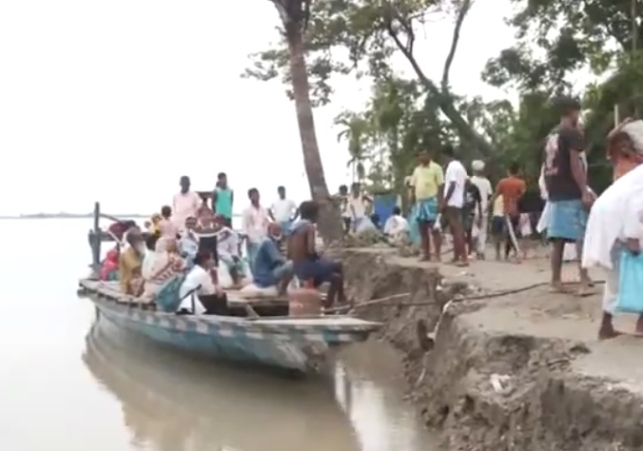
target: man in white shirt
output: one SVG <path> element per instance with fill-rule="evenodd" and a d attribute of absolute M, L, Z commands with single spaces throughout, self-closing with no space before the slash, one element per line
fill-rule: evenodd
<path fill-rule="evenodd" d="M 409 225 L 407 220 L 401 215 L 401 211 L 399 207 L 395 207 L 393 210 L 393 214 L 387 220 L 384 226 L 384 233 L 390 237 L 396 242 L 402 241 L 406 237 L 408 236 L 409 229 Z"/>
<path fill-rule="evenodd" d="M 290 226 L 298 214 L 298 208 L 294 201 L 286 198 L 286 188 L 280 185 L 277 189 L 279 198 L 273 203 L 268 212 L 272 220 L 281 225 L 282 233 L 286 236 L 288 236 L 290 231 Z"/>
<path fill-rule="evenodd" d="M 253 262 L 260 244 L 267 235 L 268 230 L 268 226 L 271 221 L 267 210 L 260 205 L 260 198 L 259 191 L 255 188 L 251 188 L 248 192 L 248 196 L 250 200 L 250 206 L 245 209 L 242 216 L 242 230 L 246 240 L 246 246 L 248 261 L 251 271 L 253 270 Z"/>
<path fill-rule="evenodd" d="M 443 206 L 444 213 L 453 236 L 454 256 L 453 262 L 460 266 L 468 266 L 468 256 L 466 250 L 465 233 L 463 223 L 463 210 L 466 185 L 468 178 L 466 170 L 460 161 L 456 160 L 454 151 L 451 146 L 447 146 L 443 152 L 445 158 L 448 163 L 445 174 L 445 182 Z"/>
<path fill-rule="evenodd" d="M 493 194 L 493 190 L 490 182 L 486 176 L 484 176 L 485 163 L 479 159 L 472 162 L 472 171 L 474 175 L 470 179 L 471 183 L 477 187 L 480 194 L 481 202 L 482 218 L 475 218 L 480 220 L 473 223 L 480 223 L 476 248 L 477 257 L 484 260 L 487 237 L 489 202 Z"/>
<path fill-rule="evenodd" d="M 372 204 L 372 199 L 361 192 L 361 184 L 356 182 L 351 185 L 351 193 L 348 198 L 348 205 L 351 216 L 351 228 L 352 232 L 356 232 L 362 222 L 363 222 L 367 215 L 366 215 L 368 204 Z"/>
<path fill-rule="evenodd" d="M 192 312 L 192 296 L 188 296 L 189 293 L 194 292 L 194 314 L 203 314 L 206 310 L 198 296 L 210 296 L 221 293 L 221 291 L 214 282 L 212 275 L 212 271 L 215 267 L 213 255 L 208 251 L 200 251 L 194 259 L 195 266 L 189 272 L 181 285 L 179 292 L 179 296 L 182 300 L 178 310 L 185 309 Z"/>

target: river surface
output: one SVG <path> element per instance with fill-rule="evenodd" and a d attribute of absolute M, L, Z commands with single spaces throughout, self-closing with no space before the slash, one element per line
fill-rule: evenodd
<path fill-rule="evenodd" d="M 5 241 L 1 290 L 4 311 L 0 318 L 0 350 L 3 367 L 0 380 L 0 449 L 10 451 L 305 451 L 434 451 L 430 437 L 410 406 L 403 399 L 401 372 L 393 354 L 386 346 L 374 344 L 357 345 L 342 352 L 331 374 L 301 381 L 285 379 L 257 370 L 242 370 L 223 365 L 191 360 L 119 330 L 99 319 L 90 301 L 76 297 L 77 279 L 87 273 L 91 254 L 87 243 L 88 219 L 0 220 Z"/>

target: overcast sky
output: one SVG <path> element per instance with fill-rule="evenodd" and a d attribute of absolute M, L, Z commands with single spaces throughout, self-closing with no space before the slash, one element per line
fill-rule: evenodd
<path fill-rule="evenodd" d="M 207 0 L 170 1 L 166 0 L 8 0 L 0 3 L 0 151 L 2 155 L 0 214 L 65 211 L 86 213 L 98 199 L 106 212 L 150 212 L 169 202 L 183 173 L 189 175 L 197 189 L 212 189 L 217 171 L 225 171 L 238 194 L 236 211 L 244 207 L 246 190 L 254 185 L 260 189 L 266 202 L 274 200 L 276 186 L 284 183 L 296 201 L 308 196 L 293 104 L 287 100 L 280 82 L 266 83 L 239 78 L 248 61 L 247 56 L 275 39 L 278 17 L 268 0 L 237 0 L 230 2 Z M 511 43 L 512 33 L 502 22 L 510 9 L 504 0 L 478 0 L 464 27 L 460 47 L 451 72 L 454 89 L 463 95 L 505 96 L 482 83 L 479 74 L 487 59 Z M 345 143 L 337 143 L 331 120 L 345 107 L 359 108 L 370 87 L 351 78 L 338 81 L 334 104 L 314 112 L 328 186 L 333 190 L 347 179 Z M 447 21 L 428 26 L 416 53 L 428 74 L 439 78 L 453 25 Z M 401 61 L 400 70 L 409 69 Z"/>

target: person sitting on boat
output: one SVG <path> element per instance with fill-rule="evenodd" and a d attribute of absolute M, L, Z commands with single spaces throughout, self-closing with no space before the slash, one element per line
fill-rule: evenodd
<path fill-rule="evenodd" d="M 179 298 L 181 302 L 176 312 L 186 313 L 192 311 L 192 298 L 189 293 L 193 293 L 196 295 L 194 299 L 194 314 L 201 314 L 206 313 L 223 314 L 217 308 L 211 309 L 208 301 L 208 308 L 202 303 L 201 298 L 210 300 L 214 297 L 217 300 L 223 300 L 225 305 L 225 294 L 217 285 L 215 260 L 212 253 L 206 250 L 200 250 L 194 258 L 195 265 L 187 275 L 183 281 L 179 290 Z"/>
<path fill-rule="evenodd" d="M 260 288 L 265 288 L 277 286 L 279 294 L 284 294 L 292 277 L 292 262 L 290 262 L 283 256 L 279 250 L 279 243 L 282 237 L 282 233 L 281 226 L 277 223 L 270 223 L 268 227 L 268 236 L 263 238 L 258 247 L 252 267 L 253 269 L 253 283 Z"/>
<path fill-rule="evenodd" d="M 119 278 L 121 290 L 126 294 L 137 296 L 143 293 L 142 263 L 146 252 L 144 240 L 140 230 L 133 228 L 126 233 L 125 237 L 128 244 L 127 248 L 120 254 L 119 261 Z"/>
<path fill-rule="evenodd" d="M 223 215 L 215 215 L 215 229 L 217 233 L 217 250 L 219 261 L 224 264 L 231 277 L 233 284 L 238 285 L 244 276 L 244 265 L 240 253 L 239 237 L 236 232 L 226 225 L 227 221 Z"/>
<path fill-rule="evenodd" d="M 197 219 L 191 216 L 186 219 L 185 228 L 179 242 L 179 248 L 181 256 L 186 259 L 189 268 L 193 267 L 193 261 L 199 249 L 199 236 L 197 232 Z"/>
<path fill-rule="evenodd" d="M 118 280 L 119 253 L 120 252 L 118 246 L 107 252 L 106 257 L 102 264 L 100 272 L 100 280 L 105 281 L 113 281 Z"/>
<path fill-rule="evenodd" d="M 173 221 L 172 215 L 172 211 L 171 207 L 166 205 L 162 207 L 161 212 L 162 219 L 158 222 L 158 227 L 160 234 L 160 236 L 170 238 L 176 238 L 178 235 L 178 229 L 175 225 Z"/>
<path fill-rule="evenodd" d="M 147 231 L 151 234 L 160 236 L 161 233 L 159 228 L 159 224 L 163 218 L 162 217 L 160 213 L 154 213 L 151 217 L 149 223 L 149 227 L 147 227 Z"/>
<path fill-rule="evenodd" d="M 157 241 L 155 252 L 145 258 L 143 266 L 142 275 L 145 281 L 142 298 L 148 301 L 154 301 L 162 288 L 174 279 L 178 278 L 183 274 L 186 267 L 186 262 L 179 254 L 177 240 L 173 238 L 162 237 Z"/>
<path fill-rule="evenodd" d="M 302 203 L 299 210 L 301 219 L 293 225 L 289 239 L 288 246 L 289 257 L 293 262 L 294 275 L 303 283 L 312 282 L 315 287 L 319 287 L 322 283 L 329 282 L 330 286 L 326 299 L 326 309 L 336 302 L 345 303 L 343 269 L 341 263 L 330 260 L 319 255 L 316 250 L 316 224 L 319 209 L 317 204 L 313 201 L 307 201 Z"/>

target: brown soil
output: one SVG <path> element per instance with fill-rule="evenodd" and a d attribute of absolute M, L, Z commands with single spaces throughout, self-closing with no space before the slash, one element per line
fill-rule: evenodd
<path fill-rule="evenodd" d="M 380 335 L 403 353 L 410 395 L 427 424 L 441 431 L 445 446 L 450 450 L 591 451 L 643 449 L 643 358 L 643 340 L 627 336 L 604 342 L 597 341 L 601 287 L 596 288 L 597 294 L 583 298 L 549 293 L 547 284 L 546 260 L 536 259 L 518 265 L 494 262 L 474 262 L 469 269 L 419 262 L 414 258 L 401 258 L 386 249 L 352 249 L 345 252 L 344 258 L 349 294 L 356 302 L 359 316 L 385 322 Z M 360 303 L 404 293 L 409 295 L 359 308 Z M 619 330 L 633 331 L 634 318 L 618 318 Z M 575 266 L 567 265 L 564 275 L 570 280 L 574 278 Z M 438 325 L 434 343 L 425 335 Z M 508 291 L 505 296 L 483 297 Z"/>

